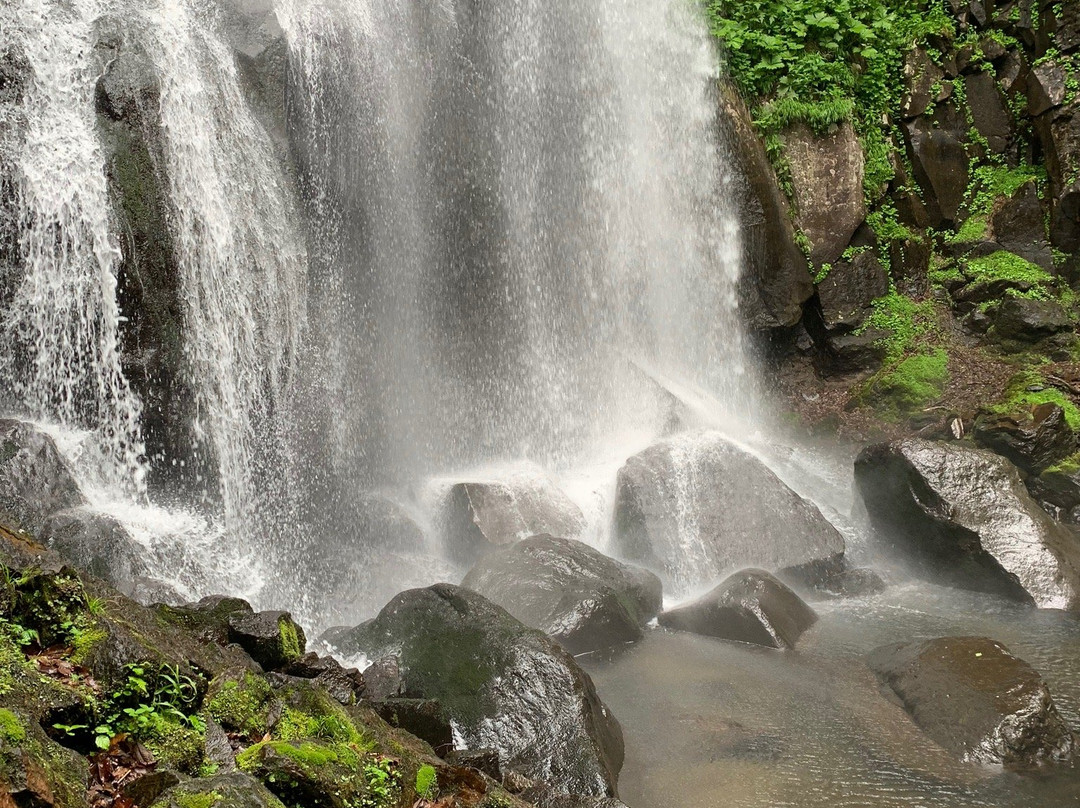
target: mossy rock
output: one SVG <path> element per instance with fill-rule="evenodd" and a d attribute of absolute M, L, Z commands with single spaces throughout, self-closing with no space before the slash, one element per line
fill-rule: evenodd
<path fill-rule="evenodd" d="M 233 772 L 216 776 L 188 781 L 172 788 L 153 803 L 152 808 L 284 808 L 283 803 L 258 780 L 242 772 Z"/>
<path fill-rule="evenodd" d="M 936 349 L 928 353 L 922 353 L 907 357 L 883 369 L 869 380 L 856 395 L 860 403 L 872 406 L 885 418 L 896 420 L 913 415 L 940 397 L 949 378 L 947 353 L 942 349 Z"/>
<path fill-rule="evenodd" d="M 398 762 L 370 752 L 360 745 L 312 740 L 294 741 L 263 741 L 238 754 L 237 765 L 241 770 L 258 778 L 287 804 L 309 808 L 344 808 L 361 805 L 397 805 L 402 788 L 402 776 Z M 376 787 L 385 795 L 385 801 L 374 801 Z"/>
<path fill-rule="evenodd" d="M 85 806 L 86 763 L 80 756 L 55 742 L 45 734 L 32 713 L 4 708 L 0 710 L 0 804 L 39 806 L 46 805 L 58 808 L 72 808 Z M 10 802 L 3 797 L 10 794 Z M 9 702 L 10 696 L 4 698 L 5 703 Z"/>

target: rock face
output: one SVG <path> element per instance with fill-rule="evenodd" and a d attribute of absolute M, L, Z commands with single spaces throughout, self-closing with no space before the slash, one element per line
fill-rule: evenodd
<path fill-rule="evenodd" d="M 937 227 L 954 222 L 968 184 L 968 159 L 964 146 L 964 135 L 967 129 L 967 123 L 952 103 L 940 107 L 933 116 L 921 116 L 903 126 L 915 177 L 926 196 L 927 209 L 931 225 Z"/>
<path fill-rule="evenodd" d="M 668 628 L 775 648 L 792 648 L 802 633 L 816 622 L 818 616 L 793 591 L 767 572 L 752 569 L 742 571 L 730 577 L 704 596 L 689 604 L 661 613 L 659 623 Z"/>
<path fill-rule="evenodd" d="M 830 331 L 836 330 L 849 331 L 861 325 L 870 312 L 872 301 L 887 294 L 889 287 L 889 277 L 874 251 L 870 250 L 857 255 L 850 260 L 837 262 L 827 276 L 817 286 L 824 325 Z"/>
<path fill-rule="evenodd" d="M 852 125 L 846 122 L 826 137 L 816 138 L 808 127 L 799 126 L 785 134 L 786 153 L 790 162 L 797 208 L 796 223 L 811 243 L 810 260 L 815 266 L 834 261 L 840 257 L 867 214 L 863 186 L 864 164 L 862 148 Z"/>
<path fill-rule="evenodd" d="M 876 650 L 868 660 L 878 677 L 895 692 L 915 721 L 935 741 L 966 760 L 1023 767 L 1047 763 L 1070 763 L 1074 758 L 1075 738 L 1056 710 L 1047 687 L 1036 670 L 991 639 L 975 637 L 957 637 L 890 646 Z"/>
<path fill-rule="evenodd" d="M 643 626 L 659 612 L 662 604 L 662 586 L 659 578 L 648 571 L 617 562 L 581 542 L 537 535 L 506 549 L 487 554 L 465 577 L 462 586 L 480 593 L 526 625 L 543 631 L 574 655 L 640 639 Z"/>
<path fill-rule="evenodd" d="M 85 504 L 85 500 L 51 438 L 31 424 L 10 420 L 0 420 L 0 511 L 6 512 L 18 522 L 20 527 L 35 534 L 41 531 L 48 517 L 53 513 Z"/>
<path fill-rule="evenodd" d="M 507 480 L 462 482 L 453 485 L 444 501 L 442 519 L 448 553 L 460 562 L 470 563 L 496 547 L 512 544 L 530 536 L 545 534 L 575 538 L 584 528 L 584 519 L 579 508 L 559 489 L 547 479 L 539 476 L 526 475 Z"/>
<path fill-rule="evenodd" d="M 139 546 L 114 518 L 82 508 L 74 508 L 53 513 L 45 521 L 37 537 L 67 561 L 112 584 L 130 598 L 136 595 L 139 579 L 147 575 L 148 569 L 142 558 L 143 554 Z"/>
<path fill-rule="evenodd" d="M 597 695 L 590 678 L 561 647 L 538 631 L 532 630 L 475 592 L 446 584 L 404 592 L 389 603 L 375 619 L 333 638 L 342 652 L 363 652 L 371 659 L 398 656 L 400 687 L 404 698 L 437 699 L 468 749 L 497 749 L 502 768 L 545 782 L 561 792 L 586 796 L 613 796 L 624 753 L 621 728 Z"/>
<path fill-rule="evenodd" d="M 997 593 L 1046 608 L 1080 609 L 1080 543 L 1072 533 L 1052 520 L 1028 494 L 1017 470 L 1006 458 L 959 444 L 910 439 L 868 447 L 856 460 L 855 477 L 871 521 L 896 548 L 913 555 L 913 561 L 925 576 L 963 588 Z"/>
<path fill-rule="evenodd" d="M 792 568 L 826 570 L 841 567 L 844 550 L 843 538 L 815 507 L 782 483 L 763 463 L 716 432 L 685 434 L 656 444 L 629 459 L 618 474 L 615 508 L 615 546 L 620 556 L 662 572 L 667 590 L 677 595 L 743 567 L 752 566 L 777 571 Z"/>
<path fill-rule="evenodd" d="M 1037 474 L 1074 453 L 1077 445 L 1077 437 L 1066 421 L 1064 410 L 1056 404 L 1048 403 L 1036 407 L 1029 412 L 1010 416 L 981 415 L 976 421 L 972 436 L 978 443 L 1007 458 L 1028 474 Z"/>
<path fill-rule="evenodd" d="M 1061 305 L 1053 301 L 1035 300 L 1010 296 L 1005 299 L 998 309 L 994 322 L 995 332 L 1001 339 L 1032 343 L 1072 330 L 1072 322 Z"/>
<path fill-rule="evenodd" d="M 1048 270 L 1053 266 L 1052 254 L 1045 228 L 1043 212 L 1035 182 L 1031 180 L 993 210 L 990 219 L 990 226 L 994 242 L 1004 249 Z"/>
<path fill-rule="evenodd" d="M 275 670 L 294 663 L 304 655 L 306 648 L 306 638 L 301 627 L 295 623 L 288 612 L 276 611 L 245 613 L 241 611 L 228 617 L 228 639 L 241 647 L 266 670 Z"/>

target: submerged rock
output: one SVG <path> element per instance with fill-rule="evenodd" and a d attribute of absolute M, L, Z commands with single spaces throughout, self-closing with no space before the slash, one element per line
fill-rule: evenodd
<path fill-rule="evenodd" d="M 1002 644 L 983 637 L 955 637 L 883 647 L 873 652 L 868 662 L 880 679 L 894 691 L 917 724 L 940 745 L 969 761 L 1024 766 L 1046 763 L 1068 763 L 1073 760 L 1076 740 L 1056 709 L 1046 684 L 1031 666 L 1011 654 Z"/>
<path fill-rule="evenodd" d="M 437 699 L 456 728 L 461 743 L 472 749 L 497 749 L 502 767 L 548 784 L 560 792 L 590 796 L 614 796 L 617 777 L 623 758 L 623 740 L 620 725 L 597 696 L 591 679 L 555 641 L 515 620 L 511 615 L 473 591 L 446 584 L 400 593 L 375 619 L 334 637 L 334 643 L 345 653 L 363 653 L 373 659 L 397 655 L 402 695 L 407 698 Z"/>
<path fill-rule="evenodd" d="M 659 617 L 660 624 L 668 628 L 775 648 L 792 648 L 800 636 L 817 621 L 817 614 L 791 590 L 775 577 L 764 571 L 751 569 L 736 573 L 705 595 L 689 604 L 664 612 Z"/>
<path fill-rule="evenodd" d="M 653 573 L 612 560 L 582 542 L 545 536 L 531 537 L 509 548 L 489 554 L 478 562 L 463 580 L 462 585 L 483 595 L 526 625 L 545 632 L 574 655 L 640 639 L 643 626 L 659 612 L 662 604 L 662 584 Z"/>
<path fill-rule="evenodd" d="M 787 569 L 816 578 L 843 567 L 844 539 L 814 506 L 791 490 L 759 460 L 716 432 L 681 435 L 656 444 L 629 459 L 617 476 L 614 545 L 620 556 L 661 571 L 669 592 L 679 595 L 742 567 L 760 567 L 773 572 Z"/>
<path fill-rule="evenodd" d="M 855 461 L 855 478 L 871 521 L 899 549 L 912 554 L 915 564 L 927 577 L 964 588 L 997 593 L 1048 608 L 1080 609 L 1080 543 L 1070 531 L 1050 518 L 1029 495 L 1016 468 L 1004 457 L 959 444 L 909 439 L 866 448 Z"/>
<path fill-rule="evenodd" d="M 13 420 L 0 420 L 0 509 L 15 519 L 20 527 L 34 534 L 40 533 L 48 517 L 60 511 L 85 505 L 86 501 L 50 436 L 31 424 Z"/>
<path fill-rule="evenodd" d="M 533 535 L 546 534 L 574 538 L 584 530 L 584 518 L 579 508 L 556 486 L 544 477 L 528 475 L 504 480 L 458 482 L 451 487 L 443 504 L 442 520 L 449 554 L 459 561 L 469 563 L 496 547 L 511 544 Z"/>

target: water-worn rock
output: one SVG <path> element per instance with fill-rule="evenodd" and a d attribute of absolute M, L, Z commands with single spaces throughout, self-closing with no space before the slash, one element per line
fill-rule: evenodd
<path fill-rule="evenodd" d="M 964 588 L 998 593 L 1047 608 L 1080 609 L 1080 543 L 1069 530 L 1053 521 L 1028 494 L 1017 470 L 1006 458 L 961 444 L 909 439 L 868 447 L 855 461 L 855 477 L 872 523 L 928 577 Z"/>
<path fill-rule="evenodd" d="M 365 689 L 364 677 L 357 668 L 345 668 L 332 657 L 321 656 L 314 652 L 309 652 L 292 661 L 282 668 L 282 673 L 293 677 L 311 680 L 324 689 L 331 697 L 344 704 L 351 704 L 356 702 L 363 696 Z"/>
<path fill-rule="evenodd" d="M 500 546 L 511 544 L 533 535 L 547 534 L 570 538 L 578 536 L 584 528 L 584 519 L 580 510 L 558 487 L 544 477 L 532 475 L 523 475 L 504 480 L 458 482 L 453 485 L 443 503 L 442 520 L 447 549 L 451 556 L 460 561 L 470 563 L 486 553 Z"/>
<path fill-rule="evenodd" d="M 438 700 L 457 728 L 461 741 L 469 748 L 498 750 L 503 768 L 547 783 L 563 793 L 597 796 L 614 796 L 617 774 L 622 765 L 623 744 L 620 726 L 597 696 L 590 678 L 560 646 L 538 631 L 530 629 L 474 591 L 440 583 L 432 587 L 404 592 L 389 603 L 375 619 L 334 637 L 337 647 L 346 653 L 364 652 L 370 658 L 398 655 L 404 697 Z"/>
<path fill-rule="evenodd" d="M 855 255 L 850 261 L 838 261 L 823 280 L 816 285 L 821 306 L 823 323 L 828 330 L 850 331 L 861 325 L 871 311 L 871 302 L 887 294 L 889 287 L 889 276 L 873 249 Z"/>
<path fill-rule="evenodd" d="M 736 177 L 734 196 L 740 221 L 746 267 L 740 280 L 740 313 L 752 329 L 761 330 L 792 327 L 801 319 L 803 305 L 813 294 L 813 286 L 804 255 L 797 244 L 788 201 L 781 190 L 761 139 L 754 126 L 751 115 L 733 82 L 722 80 L 719 84 L 719 99 L 722 111 L 719 122 L 737 159 L 733 161 Z"/>
<path fill-rule="evenodd" d="M 955 637 L 878 648 L 868 660 L 878 677 L 894 691 L 918 725 L 939 744 L 966 760 L 1022 767 L 1046 763 L 1070 763 L 1074 757 L 1075 737 L 1058 713 L 1045 683 L 1031 666 L 1011 654 L 1002 644 L 983 637 Z"/>
<path fill-rule="evenodd" d="M 1036 474 L 1069 456 L 1076 450 L 1077 436 L 1066 421 L 1064 410 L 1056 404 L 1048 403 L 1032 408 L 1025 412 L 1009 415 L 981 414 L 977 419 L 972 433 L 976 442 L 1007 458 L 1025 472 Z"/>
<path fill-rule="evenodd" d="M 49 516 L 59 511 L 84 505 L 86 501 L 50 436 L 29 423 L 11 420 L 0 420 L 0 510 L 14 518 L 20 527 L 34 534 L 40 532 Z"/>
<path fill-rule="evenodd" d="M 717 432 L 684 434 L 656 444 L 629 459 L 618 474 L 615 513 L 614 545 L 620 557 L 662 572 L 668 592 L 679 595 L 740 568 L 754 566 L 775 572 L 788 568 L 839 568 L 844 554 L 844 539 L 819 511 L 780 481 L 762 462 Z"/>
<path fill-rule="evenodd" d="M 862 147 L 852 125 L 846 121 L 826 137 L 818 138 L 807 126 L 799 125 L 783 135 L 785 152 L 791 167 L 791 175 L 797 207 L 796 224 L 810 241 L 810 260 L 816 266 L 839 259 L 867 214 L 863 187 L 864 161 Z"/>
<path fill-rule="evenodd" d="M 668 628 L 775 648 L 792 648 L 800 636 L 817 621 L 816 613 L 778 579 L 764 571 L 750 569 L 737 573 L 700 598 L 690 603 L 662 613 L 659 617 L 660 625 Z"/>
<path fill-rule="evenodd" d="M 248 614 L 239 611 L 228 618 L 228 639 L 241 647 L 266 670 L 275 670 L 286 667 L 300 659 L 306 651 L 306 638 L 302 628 L 294 622 L 289 612 L 277 611 L 266 611 Z"/>
<path fill-rule="evenodd" d="M 45 521 L 37 538 L 55 551 L 68 562 L 112 584 L 129 597 L 134 596 L 141 578 L 147 574 L 147 566 L 143 559 L 144 549 L 135 541 L 121 524 L 111 517 L 82 508 L 71 508 L 52 514 Z"/>
<path fill-rule="evenodd" d="M 662 584 L 653 573 L 612 560 L 582 542 L 536 535 L 506 549 L 494 552 L 481 559 L 464 578 L 461 585 L 483 595 L 526 625 L 545 632 L 574 655 L 640 639 L 643 626 L 659 612 L 662 604 Z"/>

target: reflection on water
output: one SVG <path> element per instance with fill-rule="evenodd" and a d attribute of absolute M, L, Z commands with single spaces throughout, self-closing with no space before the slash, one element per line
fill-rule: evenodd
<path fill-rule="evenodd" d="M 815 604 L 822 620 L 801 639 L 798 651 L 786 653 L 656 629 L 643 641 L 612 658 L 584 657 L 580 660 L 593 677 L 601 695 L 623 724 L 628 754 L 619 785 L 622 798 L 632 808 L 735 808 L 769 806 L 888 808 L 892 806 L 1080 806 L 1080 772 L 1070 770 L 1043 777 L 1021 776 L 995 768 L 960 763 L 924 736 L 897 704 L 884 697 L 862 657 L 873 648 L 891 642 L 958 634 L 985 635 L 997 639 L 1042 672 L 1066 721 L 1080 727 L 1080 616 L 1021 608 L 981 595 L 907 583 L 872 599 Z"/>

